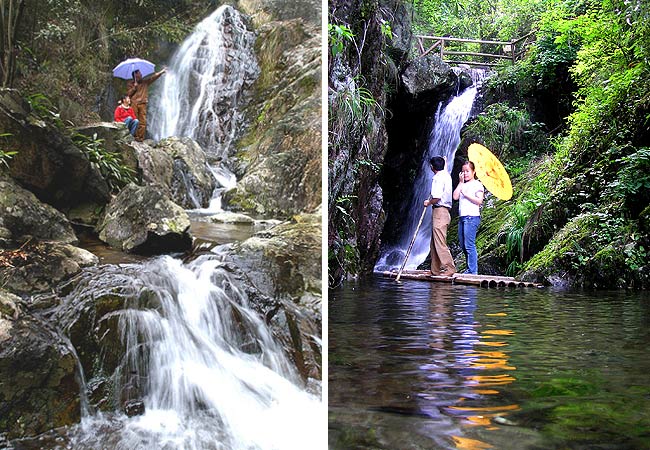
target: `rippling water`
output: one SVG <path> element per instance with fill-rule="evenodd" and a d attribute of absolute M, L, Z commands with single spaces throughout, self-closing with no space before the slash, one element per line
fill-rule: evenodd
<path fill-rule="evenodd" d="M 330 448 L 441 449 L 546 449 L 585 448 L 629 449 L 650 448 L 650 327 L 650 297 L 649 293 L 603 292 L 596 293 L 559 291 L 548 289 L 485 289 L 476 287 L 371 278 L 329 292 L 329 372 Z"/>

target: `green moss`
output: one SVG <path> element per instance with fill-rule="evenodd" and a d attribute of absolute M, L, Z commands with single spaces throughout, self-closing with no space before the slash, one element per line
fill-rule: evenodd
<path fill-rule="evenodd" d="M 568 377 L 570 378 L 554 378 L 542 384 L 532 391 L 531 395 L 535 398 L 544 398 L 558 396 L 565 396 L 578 397 L 598 393 L 600 388 L 594 383 L 578 378 Z"/>

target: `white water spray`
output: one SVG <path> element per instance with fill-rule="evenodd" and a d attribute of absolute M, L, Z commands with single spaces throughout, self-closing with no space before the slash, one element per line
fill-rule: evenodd
<path fill-rule="evenodd" d="M 116 312 L 126 353 L 113 378 L 118 382 L 118 395 L 136 385 L 141 394 L 146 413 L 137 417 L 98 414 L 86 417 L 72 443 L 75 448 L 160 449 L 222 449 L 227 450 L 282 449 L 301 450 L 326 441 L 320 399 L 301 388 L 299 379 L 279 344 L 275 342 L 267 325 L 252 308 L 245 293 L 219 258 L 207 255 L 187 265 L 170 257 L 161 257 L 146 264 L 133 284 L 136 291 L 154 293 L 156 308 L 131 307 Z"/>
<path fill-rule="evenodd" d="M 161 93 L 153 98 L 151 106 L 150 132 L 156 140 L 171 136 L 187 136 L 193 138 L 212 156 L 227 157 L 230 145 L 237 136 L 243 122 L 243 115 L 240 109 L 244 102 L 245 90 L 256 80 L 259 70 L 253 50 L 255 35 L 247 29 L 241 15 L 231 6 L 223 5 L 198 25 L 192 35 L 187 38 L 173 57 L 167 74 L 163 78 Z"/>

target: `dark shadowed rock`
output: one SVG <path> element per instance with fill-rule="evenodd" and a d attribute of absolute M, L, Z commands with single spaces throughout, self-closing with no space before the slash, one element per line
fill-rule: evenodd
<path fill-rule="evenodd" d="M 0 313 L 0 433 L 6 433 L 9 439 L 39 434 L 56 427 L 73 424 L 80 419 L 79 395 L 79 386 L 76 379 L 76 362 L 72 351 L 48 324 L 24 311 L 18 304 L 20 299 L 0 290 L 0 299 L 3 307 Z M 13 314 L 6 314 L 5 305 L 13 304 Z"/>
<path fill-rule="evenodd" d="M 387 22 L 391 28 L 392 38 L 387 41 L 387 51 L 393 61 L 396 65 L 400 65 L 407 58 L 412 46 L 412 4 L 398 0 L 382 0 L 382 5 L 386 8 L 392 10 L 391 18 Z"/>
<path fill-rule="evenodd" d="M 131 417 L 145 414 L 145 406 L 143 400 L 129 400 L 124 406 L 124 411 L 127 416 Z"/>
<path fill-rule="evenodd" d="M 0 89 L 0 129 L 9 134 L 4 150 L 9 150 L 18 152 L 10 161 L 10 175 L 40 199 L 58 208 L 69 207 L 80 203 L 91 202 L 105 203 L 108 199 L 109 193 L 108 185 L 96 168 L 92 167 L 86 155 L 60 130 L 53 125 L 45 122 L 32 113 L 28 104 L 22 99 L 17 91 L 8 89 Z"/>
<path fill-rule="evenodd" d="M 56 241 L 66 243 L 76 243 L 77 239 L 71 226 L 63 214 L 52 207 L 40 201 L 30 192 L 19 186 L 11 179 L 0 174 L 0 247 L 9 248 L 21 244 L 30 239 L 39 240 Z"/>
<path fill-rule="evenodd" d="M 191 246 L 191 239 L 188 233 L 190 223 L 188 215 L 181 207 L 172 202 L 160 186 L 138 186 L 134 184 L 130 184 L 121 191 L 109 204 L 104 215 L 97 228 L 100 239 L 115 248 L 128 252 L 151 254 L 188 250 Z"/>
<path fill-rule="evenodd" d="M 469 87 L 473 85 L 473 80 L 471 75 L 469 72 L 469 66 L 465 65 L 461 65 L 457 68 L 458 82 L 458 93 Z"/>

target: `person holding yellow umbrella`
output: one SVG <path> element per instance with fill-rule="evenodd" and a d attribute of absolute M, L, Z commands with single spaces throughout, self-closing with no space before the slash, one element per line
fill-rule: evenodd
<path fill-rule="evenodd" d="M 465 256 L 468 268 L 465 273 L 478 274 L 478 257 L 476 245 L 476 236 L 481 221 L 480 212 L 480 208 L 484 199 L 484 187 L 482 183 L 475 178 L 476 171 L 474 163 L 470 161 L 466 161 L 462 166 L 459 176 L 459 182 L 453 193 L 453 199 L 459 201 L 459 217 L 458 232 L 459 242 Z"/>
<path fill-rule="evenodd" d="M 487 148 L 477 143 L 472 143 L 468 148 L 468 160 L 462 166 L 459 183 L 453 193 L 453 200 L 459 200 L 459 221 L 458 234 L 461 247 L 466 257 L 468 269 L 466 273 L 478 274 L 478 258 L 476 246 L 476 236 L 480 222 L 480 208 L 483 202 L 486 189 L 497 198 L 507 201 L 512 198 L 513 191 L 511 182 L 506 170 L 496 156 Z M 477 180 L 477 176 L 481 181 Z"/>

